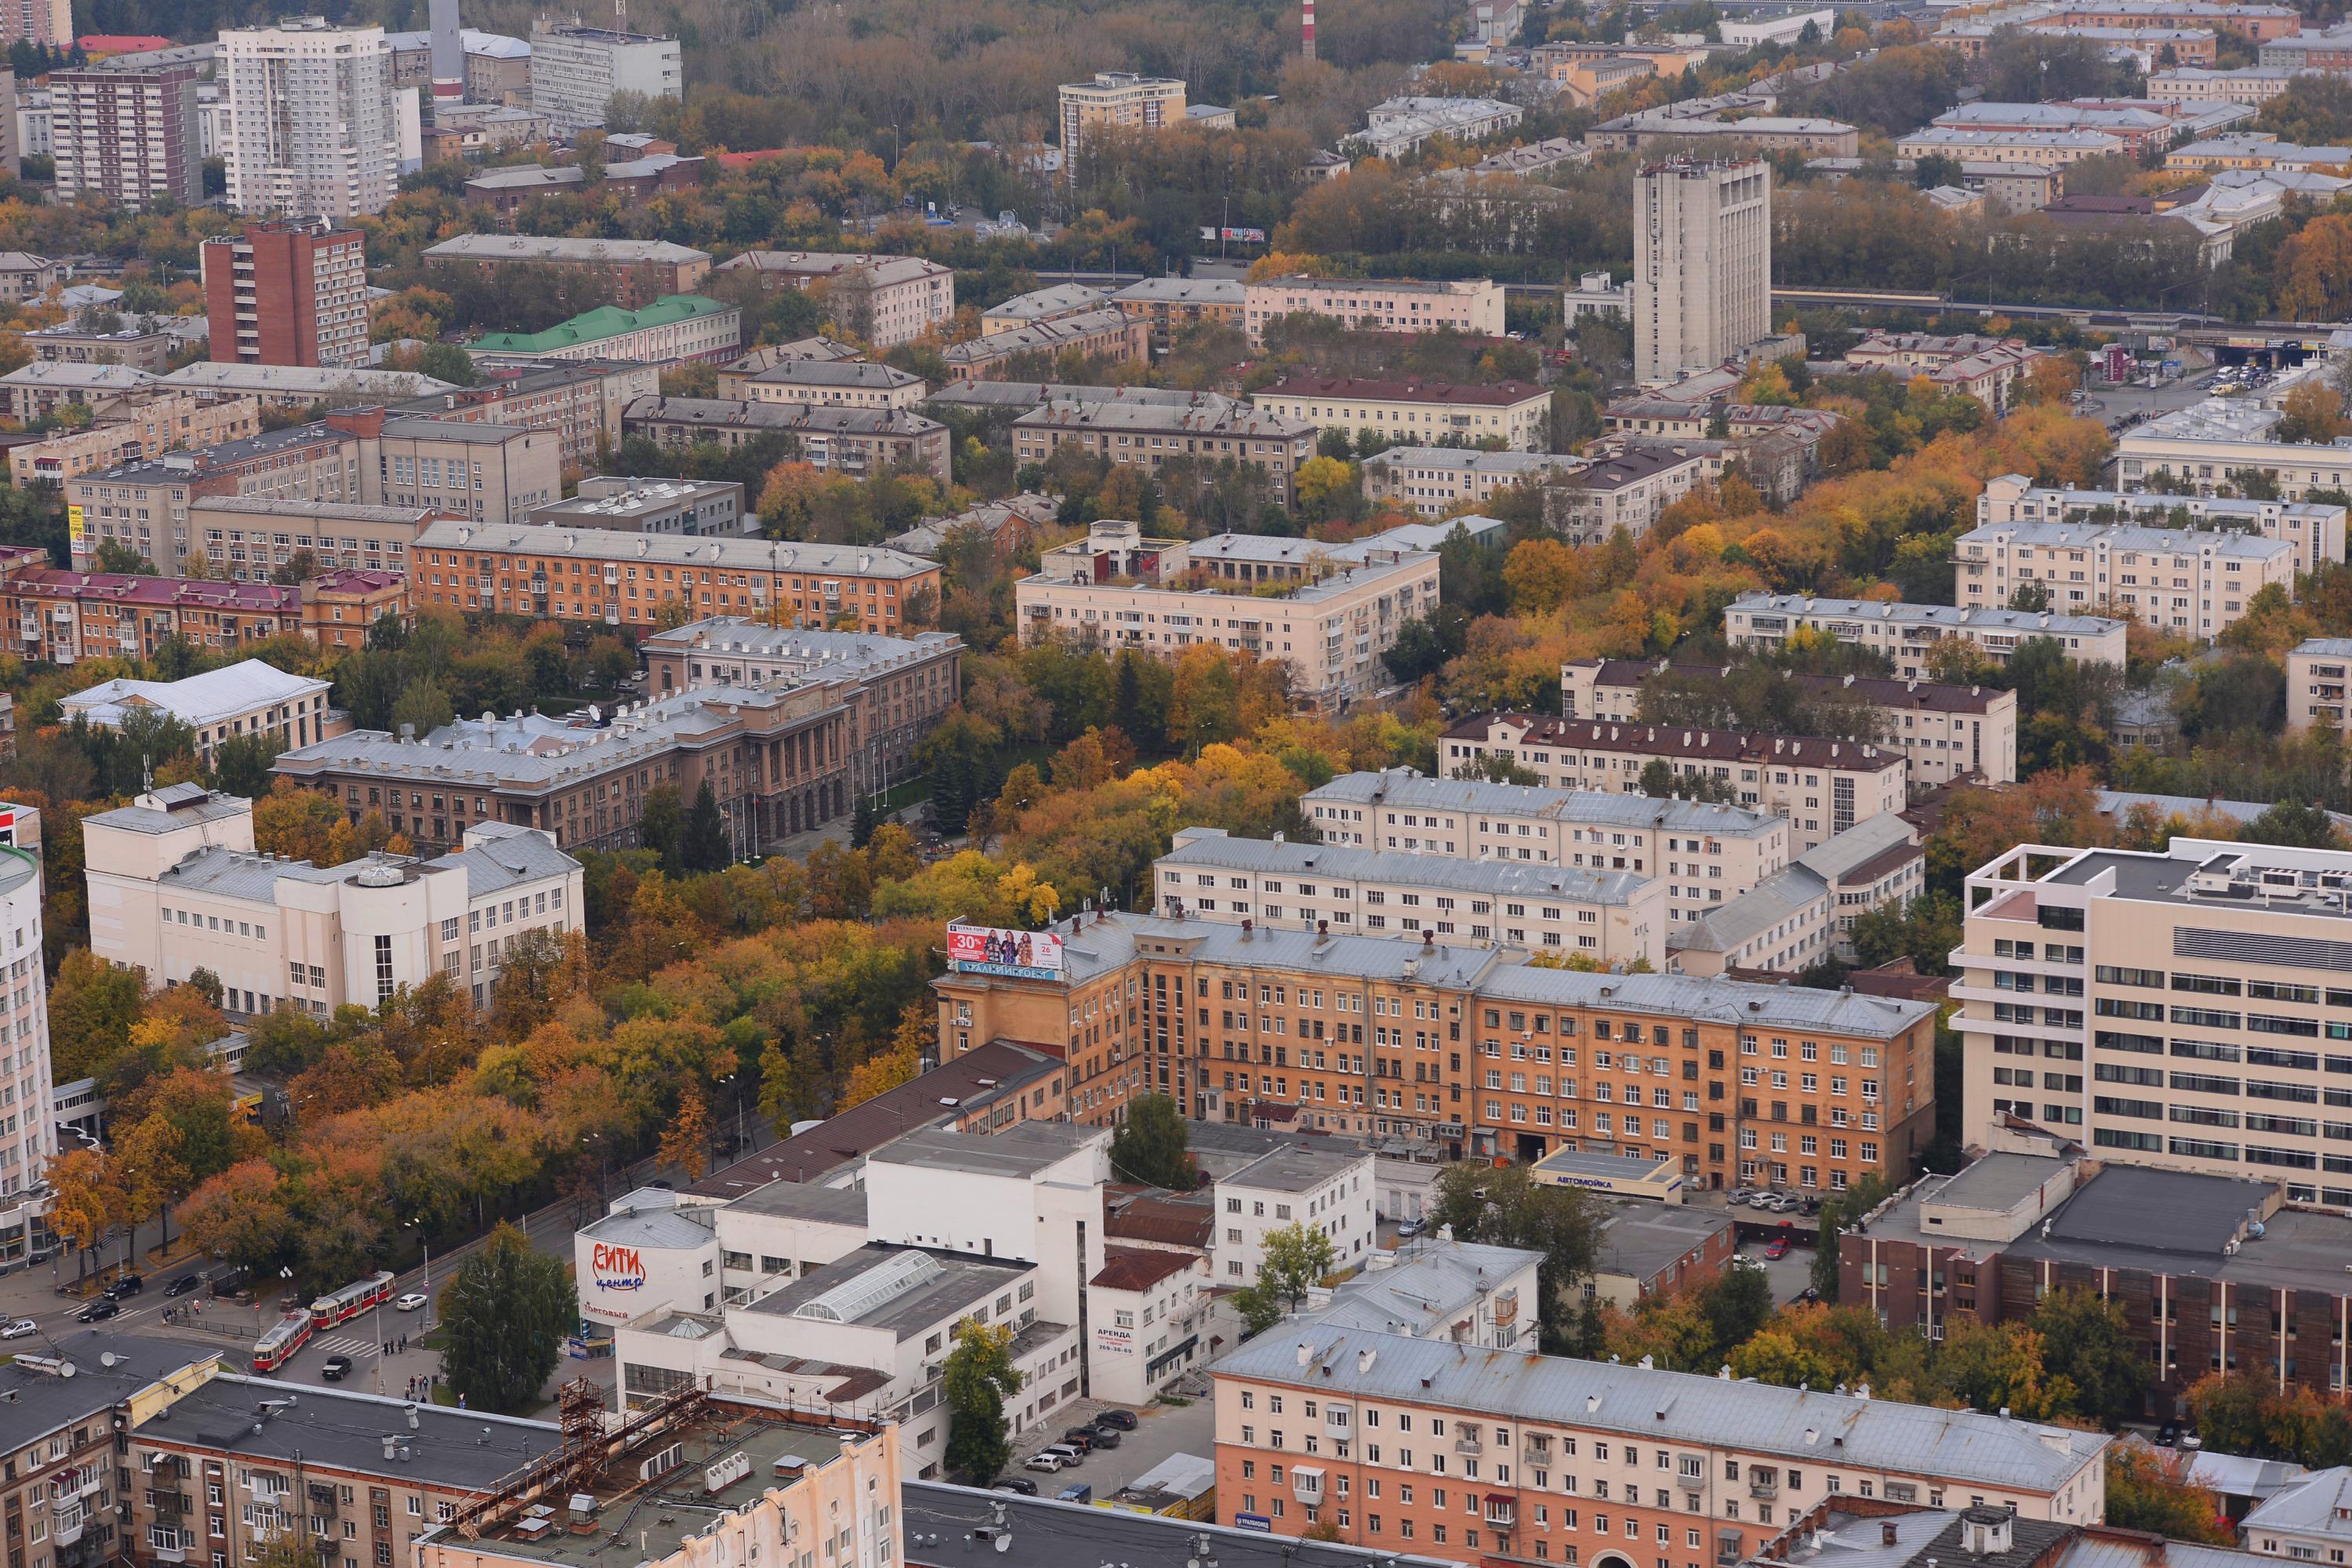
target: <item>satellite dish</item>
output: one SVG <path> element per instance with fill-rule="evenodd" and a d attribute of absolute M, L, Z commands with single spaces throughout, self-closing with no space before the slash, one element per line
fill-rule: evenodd
<path fill-rule="evenodd" d="M 100 1359 L 102 1367 L 111 1369 L 116 1363 L 117 1358 L 114 1352 L 107 1351 L 101 1352 Z"/>
<path fill-rule="evenodd" d="M 1002 1555 L 1009 1551 L 1012 1540 L 1010 1531 L 997 1533 L 993 1543 L 995 1552 Z"/>

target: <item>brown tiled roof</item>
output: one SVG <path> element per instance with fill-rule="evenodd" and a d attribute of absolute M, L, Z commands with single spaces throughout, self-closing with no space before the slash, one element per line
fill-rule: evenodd
<path fill-rule="evenodd" d="M 1146 1289 L 1164 1279 L 1194 1267 L 1198 1260 L 1191 1254 L 1171 1250 L 1105 1245 L 1105 1263 L 1089 1282 L 1092 1287 L 1132 1291 Z"/>
<path fill-rule="evenodd" d="M 1158 1194 L 1129 1200 L 1107 1215 L 1104 1226 L 1105 1241 L 1151 1243 L 1168 1247 L 1208 1247 L 1213 1237 L 1214 1220 L 1211 1204 L 1205 1197 Z"/>

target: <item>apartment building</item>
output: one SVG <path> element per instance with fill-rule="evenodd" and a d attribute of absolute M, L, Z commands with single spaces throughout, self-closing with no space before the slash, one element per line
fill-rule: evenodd
<path fill-rule="evenodd" d="M 160 389 L 184 392 L 208 400 L 251 395 L 270 409 L 307 412 L 320 405 L 329 408 L 390 405 L 428 395 L 442 395 L 458 390 L 451 384 L 418 373 L 366 369 L 332 369 L 196 361 L 160 379 Z"/>
<path fill-rule="evenodd" d="M 1538 451 L 1550 445 L 1550 392 L 1548 388 L 1515 382 L 1472 385 L 1409 380 L 1286 375 L 1249 397 L 1252 405 L 1270 414 L 1306 421 L 1357 437 L 1368 430 L 1382 440 L 1429 445 L 1448 437 L 1466 445 L 1496 439 L 1512 450 Z"/>
<path fill-rule="evenodd" d="M 1591 460 L 1547 500 L 1547 518 L 1570 543 L 1602 543 L 1621 528 L 1636 538 L 1644 532 L 1664 509 L 1690 494 L 1693 489 L 1720 473 L 1727 455 L 1720 443 L 1685 441 L 1633 444 Z"/>
<path fill-rule="evenodd" d="M 212 767 L 220 744 L 235 736 L 263 736 L 287 750 L 349 730 L 349 716 L 329 707 L 330 681 L 285 672 L 254 658 L 173 681 L 150 681 L 118 678 L 59 699 L 59 711 L 67 722 L 79 717 L 95 725 L 117 729 L 130 712 L 143 710 L 179 719 L 194 731 L 199 760 Z"/>
<path fill-rule="evenodd" d="M 208 968 L 226 986 L 225 1010 L 242 1016 L 289 1005 L 324 1017 L 347 1003 L 371 1007 L 439 973 L 486 1004 L 504 952 L 527 930 L 584 931 L 581 867 L 543 832 L 496 819 L 462 823 L 457 851 L 429 859 L 381 854 L 326 868 L 255 852 L 251 801 L 184 784 L 147 792 L 131 805 L 87 819 L 84 835 L 95 954 L 112 964 L 139 967 L 157 988 Z"/>
<path fill-rule="evenodd" d="M 1216 1227 L 1212 1238 L 1210 1272 L 1218 1286 L 1237 1289 L 1258 1282 L 1263 1268 L 1265 1239 L 1270 1233 L 1298 1224 L 1326 1236 L 1341 1269 L 1359 1264 L 1376 1245 L 1374 1157 L 1369 1149 L 1328 1150 L 1295 1146 L 1273 1150 L 1214 1184 L 1213 1205 Z"/>
<path fill-rule="evenodd" d="M 1061 84 L 1057 93 L 1061 144 L 1066 164 L 1074 167 L 1082 158 L 1087 134 L 1107 130 L 1160 130 L 1186 121 L 1186 85 L 1181 79 L 1148 77 L 1130 72 L 1097 71 L 1091 81 Z"/>
<path fill-rule="evenodd" d="M 920 377 L 879 363 L 796 358 L 784 360 L 742 378 L 739 395 L 746 400 L 900 410 L 912 410 L 928 397 L 928 385 Z"/>
<path fill-rule="evenodd" d="M 1819 630 L 1887 657 L 1905 680 L 1923 676 L 1928 650 L 1948 638 L 1968 643 L 1974 657 L 2002 664 L 2025 642 L 2040 637 L 2055 641 L 2069 660 L 2122 665 L 2126 658 L 2126 622 L 2109 617 L 1988 608 L 1975 609 L 1750 593 L 1742 595 L 1725 609 L 1725 636 L 1734 646 L 1770 649 L 1781 646 L 1795 628 Z"/>
<path fill-rule="evenodd" d="M 127 210 L 143 210 L 163 200 L 189 207 L 203 203 L 203 167 L 197 110 L 199 66 L 196 62 L 112 60 L 79 68 L 48 72 L 56 187 L 59 201 L 70 203 L 90 195 Z"/>
<path fill-rule="evenodd" d="M 2343 731 L 2352 709 L 2347 691 L 2352 691 L 2352 638 L 2308 638 L 2285 655 L 2288 728 L 2302 731 L 2318 725 Z"/>
<path fill-rule="evenodd" d="M 619 308 L 636 309 L 665 296 L 692 294 L 710 271 L 713 258 L 707 252 L 666 241 L 578 238 L 498 234 L 465 234 L 437 243 L 422 252 L 427 268 L 470 268 L 488 273 L 509 268 L 545 268 L 580 274 Z"/>
<path fill-rule="evenodd" d="M 337 223 L 385 209 L 394 193 L 400 134 L 390 76 L 390 55 L 381 26 L 334 26 L 316 16 L 286 18 L 275 26 L 223 30 L 217 75 L 226 83 L 228 142 L 224 148 L 229 207 L 248 216 L 320 216 Z"/>
<path fill-rule="evenodd" d="M 1570 483 L 1588 466 L 1580 458 L 1528 451 L 1489 451 L 1468 447 L 1391 447 L 1364 463 L 1362 474 L 1368 499 L 1436 519 L 1456 510 L 1463 504 L 1483 507 L 1496 494 L 1523 484 Z"/>
<path fill-rule="evenodd" d="M 387 572 L 333 570 L 297 586 L 206 581 L 52 569 L 38 548 L 0 547 L 0 625 L 15 628 L 5 646 L 22 658 L 67 665 L 87 658 L 153 657 L 163 639 L 177 636 L 201 647 L 231 650 L 268 637 L 292 634 L 330 647 L 358 647 L 380 615 L 407 616 L 411 603 L 406 579 Z"/>
<path fill-rule="evenodd" d="M 2352 1219 L 2284 1201 L 2279 1179 L 2265 1172 L 2242 1179 L 2080 1157 L 2079 1148 L 2010 1139 L 1952 1175 L 1931 1174 L 1889 1198 L 1839 1238 L 1840 1301 L 1868 1306 L 1892 1329 L 1942 1338 L 1969 1321 L 1996 1325 L 2030 1317 L 2047 1291 L 2086 1289 L 2116 1304 L 2150 1374 L 2136 1410 L 2157 1421 L 2187 1415 L 2186 1390 L 2206 1375 L 2226 1373 L 2276 1388 L 2340 1399 L 2348 1384 L 2346 1341 L 2336 1328 L 2352 1298 L 2341 1260 L 2352 1247 Z"/>
<path fill-rule="evenodd" d="M 43 950 L 44 889 L 37 810 L 12 805 L 0 815 L 0 963 L 4 963 L 9 989 L 0 999 L 0 1040 L 8 1044 L 0 1056 L 0 1091 L 17 1110 L 0 1136 L 0 1266 L 21 1268 L 48 1248 L 47 1166 L 58 1152 L 58 1121 L 56 1110 Z"/>
<path fill-rule="evenodd" d="M 466 345 L 469 354 L 490 363 L 554 360 L 618 360 L 661 365 L 732 361 L 740 353 L 740 309 L 698 295 L 667 295 L 634 310 L 603 305 L 539 331 L 487 333 Z"/>
<path fill-rule="evenodd" d="M 723 270 L 749 270 L 765 282 L 772 280 L 803 290 L 821 293 L 831 319 L 839 329 L 883 351 L 942 330 L 955 313 L 953 268 L 923 258 L 858 253 L 810 252 L 757 249 L 741 253 L 723 264 Z"/>
<path fill-rule="evenodd" d="M 1475 336 L 1497 337 L 1504 331 L 1504 289 L 1493 280 L 1344 279 L 1293 275 L 1244 284 L 1244 324 L 1252 345 L 1261 344 L 1266 325 L 1286 315 L 1304 312 L 1334 317 L 1349 329 L 1373 332 L 1417 334 L 1445 329 Z"/>
<path fill-rule="evenodd" d="M 1612 792 L 1554 789 L 1422 775 L 1406 767 L 1344 774 L 1303 794 L 1300 812 L 1324 843 L 1386 853 L 1528 863 L 1664 879 L 1669 893 L 1666 920 L 1675 928 L 1749 891 L 1790 863 L 1790 829 L 1785 819 L 1743 807 Z"/>
<path fill-rule="evenodd" d="M 879 788 L 916 773 L 914 749 L 961 698 L 960 668 L 964 644 L 953 635 L 929 630 L 905 637 L 785 627 L 736 616 L 715 616 L 641 637 L 650 691 L 661 695 L 710 686 L 757 687 L 830 681 L 842 700 L 859 710 L 856 734 L 865 754 L 859 776 Z"/>
<path fill-rule="evenodd" d="M 603 126 L 613 94 L 625 90 L 651 99 L 679 99 L 682 95 L 682 52 L 675 37 L 656 37 L 572 23 L 541 20 L 533 24 L 530 40 L 530 102 L 534 111 L 546 115 L 555 136 L 568 142 L 581 131 Z"/>
<path fill-rule="evenodd" d="M 524 366 L 485 366 L 481 384 L 392 403 L 389 413 L 444 421 L 499 425 L 556 432 L 561 462 L 566 467 L 589 468 L 602 447 L 617 448 L 623 437 L 623 416 L 632 401 L 659 395 L 659 367 L 622 361 L 583 359 Z"/>
<path fill-rule="evenodd" d="M 189 525 L 209 556 L 235 581 L 261 583 L 292 564 L 296 552 L 308 551 L 320 570 L 344 568 L 387 572 L 406 577 L 410 563 L 409 551 L 418 533 L 430 522 L 449 514 L 426 507 L 387 506 L 198 495 L 186 504 Z"/>
<path fill-rule="evenodd" d="M 1969 773 L 1990 783 L 2010 784 L 2016 780 L 2017 694 L 2006 689 L 1853 676 L 1832 677 L 1788 672 L 1785 679 L 1810 696 L 1853 702 L 1870 710 L 1874 742 L 1906 755 L 1914 788 L 1930 789 Z M 1652 676 L 1666 675 L 1695 682 L 1730 676 L 1730 668 L 1657 661 L 1587 659 L 1569 662 L 1562 667 L 1563 715 L 1624 724 L 1642 721 L 1641 689 Z"/>
<path fill-rule="evenodd" d="M 370 366 L 369 297 L 362 236 L 356 231 L 308 221 L 286 219 L 246 225 L 241 235 L 208 239 L 200 248 L 212 355 L 239 363 L 351 368 Z"/>
<path fill-rule="evenodd" d="M 1109 296 L 1110 302 L 1132 318 L 1144 321 L 1149 331 L 1150 348 L 1155 354 L 1166 354 L 1179 337 L 1206 323 L 1242 328 L 1245 315 L 1245 289 L 1238 279 L 1147 278 Z"/>
<path fill-rule="evenodd" d="M 142 395 L 109 405 L 87 429 L 61 429 L 42 438 L 8 448 L 11 477 L 19 485 L 43 480 L 58 483 L 156 457 L 174 448 L 205 448 L 257 436 L 261 428 L 258 401 L 246 396 L 209 403 L 187 395 Z"/>
<path fill-rule="evenodd" d="M 1921 376 L 1945 391 L 1972 396 L 1995 416 L 2006 414 L 2012 405 L 2021 383 L 2047 352 L 2014 340 L 1997 340 L 1979 336 L 1873 331 L 1848 350 L 1844 360 L 1848 365 L 1892 371 L 1906 380 Z"/>
<path fill-rule="evenodd" d="M 2165 529 L 2246 532 L 2292 544 L 2298 571 L 2315 570 L 2321 563 L 2343 560 L 2346 547 L 2346 507 L 2332 502 L 2297 501 L 2037 487 L 2023 474 L 1991 478 L 1978 499 L 1976 521 L 1979 526 L 2012 522 L 2085 522 Z"/>
<path fill-rule="evenodd" d="M 1293 476 L 1315 453 L 1316 429 L 1309 422 L 1270 415 L 1214 393 L 1196 393 L 1175 402 L 1150 396 L 1090 398 L 1051 396 L 1013 420 L 1012 426 L 1016 463 L 1044 462 L 1057 446 L 1071 442 L 1114 463 L 1148 467 L 1157 475 L 1170 460 L 1186 457 L 1209 464 L 1225 460 L 1263 468 L 1281 505 L 1294 501 Z"/>
<path fill-rule="evenodd" d="M 1015 584 L 1017 623 L 1031 642 L 1059 634 L 1109 649 L 1131 647 L 1172 660 L 1185 647 L 1204 642 L 1289 664 L 1293 696 L 1328 708 L 1342 707 L 1387 682 L 1381 658 L 1404 625 L 1433 611 L 1438 599 L 1438 557 L 1425 551 L 1381 545 L 1379 537 L 1337 546 L 1272 536 L 1225 534 L 1192 542 L 1147 538 L 1134 522 L 1096 522 L 1086 538 L 1045 552 L 1037 573 Z"/>
<path fill-rule="evenodd" d="M 2315 28 L 2273 39 L 2260 47 L 2257 68 L 2284 68 L 2292 69 L 2339 72 L 2352 66 L 2352 29 L 2339 24 L 2332 27 Z"/>
<path fill-rule="evenodd" d="M 2031 165 L 2058 169 L 2086 159 L 2122 155 L 2128 152 L 2126 137 L 2097 130 L 1997 130 L 1931 125 L 1910 133 L 1897 142 L 1897 155 L 1914 159 L 1937 156 L 1969 163 Z"/>
<path fill-rule="evenodd" d="M 346 409 L 329 413 L 322 424 L 328 432 L 344 437 L 353 449 L 351 461 L 358 475 L 357 499 L 365 504 L 423 508 L 442 514 L 469 515 L 477 521 L 512 521 L 562 495 L 562 479 L 559 442 L 551 431 L 496 425 L 389 416 L 384 409 Z"/>
<path fill-rule="evenodd" d="M 2161 103 L 2186 105 L 2260 104 L 2285 91 L 2305 67 L 2259 64 L 2226 69 L 2215 69 L 2182 67 L 2149 73 L 2144 89 L 2149 100 Z"/>
<path fill-rule="evenodd" d="M 704 616 L 735 614 L 803 626 L 898 633 L 910 599 L 925 589 L 939 593 L 939 563 L 890 551 L 758 539 L 687 539 L 543 525 L 487 528 L 466 522 L 436 522 L 417 537 L 410 574 L 420 604 L 651 629 L 670 602 Z"/>
<path fill-rule="evenodd" d="M 2338 490 L 2347 484 L 2348 449 L 2327 445 L 2281 442 L 2274 432 L 2283 411 L 2239 400 L 2210 399 L 2155 417 L 2124 433 L 2117 444 L 2118 480 L 2126 489 L 2166 489 L 2186 483 L 2200 497 L 2225 488 L 2242 490 L 2242 475 L 2268 475 L 2283 501 L 2302 501 L 2310 490 Z"/>
<path fill-rule="evenodd" d="M 656 396 L 635 399 L 623 413 L 624 436 L 642 434 L 662 446 L 686 447 L 707 441 L 731 447 L 773 434 L 797 442 L 800 458 L 821 471 L 862 479 L 896 469 L 919 472 L 947 483 L 950 469 L 950 437 L 945 425 L 906 410 L 856 407 L 814 404 Z"/>
<path fill-rule="evenodd" d="M 1704 163 L 1674 160 L 1643 168 L 1636 180 L 1635 249 L 1633 299 L 1636 380 L 1646 385 L 1664 384 L 1719 367 L 1770 332 L 1771 202 L 1769 167 L 1757 159 Z"/>
<path fill-rule="evenodd" d="M 1307 1324 L 1295 1332 L 1260 1335 L 1214 1368 L 1218 1515 L 1289 1536 L 1329 1531 L 1359 1549 L 1456 1552 L 1466 1557 L 1622 1564 L 1654 1549 L 1665 1563 L 1738 1564 L 1822 1501 L 1862 1495 L 1954 1506 L 1979 1496 L 2003 1517 L 2089 1524 L 2104 1518 L 2105 1434 L 1829 1392 L 1548 1355 L 1465 1356 L 1453 1344 Z"/>
<path fill-rule="evenodd" d="M 947 347 L 942 353 L 952 380 L 963 381 L 1008 379 L 1022 365 L 1033 363 L 1027 356 L 1041 355 L 1049 361 L 1069 352 L 1109 366 L 1149 363 L 1149 329 L 1145 323 L 1115 308 L 1106 307 L 1011 327 Z"/>
<path fill-rule="evenodd" d="M 1010 976 L 955 967 L 937 981 L 942 1040 L 1060 1041 L 1080 1032 L 1139 1067 L 1142 1089 L 1173 1095 L 1199 1121 L 1276 1122 L 1296 1130 L 1415 1140 L 1446 1158 L 1538 1160 L 1564 1147 L 1679 1164 L 1685 1183 L 1716 1187 L 1752 1180 L 1807 1192 L 1838 1191 L 1867 1172 L 1900 1181 L 1932 1132 L 1934 1009 L 1925 1003 L 1676 974 L 1616 974 L 1528 965 L 1522 951 L 1108 913 L 1057 924 L 1064 965 L 1056 978 Z"/>
<path fill-rule="evenodd" d="M 341 434 L 314 424 L 275 430 L 183 453 L 171 453 L 67 479 L 65 489 L 74 565 L 85 571 L 94 566 L 98 545 L 110 539 L 134 549 L 167 577 L 185 576 L 191 559 L 201 559 L 215 542 L 191 536 L 190 507 L 199 496 L 231 496 L 338 502 L 357 499 L 361 486 L 355 455 Z M 224 565 L 238 563 L 215 554 Z"/>
<path fill-rule="evenodd" d="M 134 325 L 111 331 L 87 331 L 69 323 L 26 331 L 22 336 L 35 361 L 56 361 L 84 364 L 123 364 L 154 374 L 162 373 L 179 340 L 165 330 L 143 331 Z"/>
<path fill-rule="evenodd" d="M 666 535 L 721 538 L 740 537 L 758 531 L 757 514 L 745 510 L 743 485 L 732 482 L 602 476 L 582 480 L 575 497 L 532 509 L 522 520 L 527 523 Z"/>
<path fill-rule="evenodd" d="M 1962 1140 L 1984 1146 L 2008 1118 L 2050 1129 L 2105 1160 L 2285 1183 L 2289 1201 L 2352 1207 L 2352 1051 L 2330 1048 L 2352 1026 L 2326 1020 L 2320 1006 L 2352 1006 L 2352 989 L 2332 985 L 2352 881 L 2352 854 L 2173 837 L 2165 852 L 2083 851 L 2021 845 L 1968 876 L 1965 947 L 1954 954 L 1966 1062 Z"/>
<path fill-rule="evenodd" d="M 1546 787 L 1641 793 L 1643 771 L 1660 761 L 1674 773 L 1731 788 L 1740 805 L 1770 813 L 1790 821 L 1792 848 L 1801 855 L 1877 814 L 1900 812 L 1907 804 L 1908 767 L 1902 752 L 1868 742 L 1651 724 L 1625 724 L 1500 712 L 1464 721 L 1441 736 L 1441 760 L 1449 770 L 1493 755 L 1534 770 Z"/>
<path fill-rule="evenodd" d="M 155 375 L 128 364 L 36 360 L 0 377 L 0 416 L 27 423 L 56 415 L 70 405 L 96 405 L 144 393 L 158 384 Z"/>
<path fill-rule="evenodd" d="M 1873 909 L 1905 906 L 1925 888 L 1925 858 L 1916 828 L 1899 814 L 1887 813 L 1870 817 L 1798 857 L 1789 867 L 1719 907 L 1711 906 L 1667 941 L 1672 968 L 1680 973 L 1702 975 L 1757 972 L 1795 974 L 1830 958 L 1853 956 L 1852 931 L 1855 917 Z"/>
<path fill-rule="evenodd" d="M 1392 934 L 1454 946 L 1484 946 L 1496 942 L 1612 964 L 1664 969 L 1668 929 L 1665 882 L 1631 873 L 1495 859 L 1472 860 L 1321 844 L 1236 838 L 1220 828 L 1181 828 L 1154 867 L 1154 910 L 1171 918 L 1263 925 L 1271 929 Z"/>
<path fill-rule="evenodd" d="M 1036 323 L 1087 313 L 1106 308 L 1108 296 L 1101 290 L 1082 284 L 1069 283 L 1046 287 L 1014 296 L 983 310 L 980 325 L 982 336 Z"/>
<path fill-rule="evenodd" d="M 1586 132 L 1586 145 L 1594 149 L 1637 150 L 1661 143 L 1685 148 L 1694 143 L 1747 153 L 1794 151 L 1813 157 L 1853 157 L 1859 151 L 1859 130 L 1852 124 L 1823 117 L 1752 115 L 1727 118 L 1701 117 L 1654 110 L 1623 115 L 1600 123 Z"/>
<path fill-rule="evenodd" d="M 2051 606 L 2072 613 L 2103 612 L 2209 641 L 2240 619 L 2254 595 L 2273 583 L 2292 595 L 2298 570 L 2294 545 L 2251 533 L 2056 522 L 2017 522 L 1979 526 L 1957 541 L 1956 588 L 1961 609 L 2006 606 L 2016 593 L 2038 583 L 2046 590 Z"/>
<path fill-rule="evenodd" d="M 14 1553 L 31 1561 L 36 1551 L 56 1568 L 90 1568 L 126 1557 L 133 1552 L 129 1475 L 116 1451 L 117 1422 L 128 1423 L 133 1410 L 201 1377 L 221 1358 L 217 1350 L 83 1330 L 60 1333 L 38 1353 L 17 1355 L 0 1373 L 0 1399 L 10 1412 L 5 1433 L 0 1433 L 0 1510 L 19 1524 Z"/>

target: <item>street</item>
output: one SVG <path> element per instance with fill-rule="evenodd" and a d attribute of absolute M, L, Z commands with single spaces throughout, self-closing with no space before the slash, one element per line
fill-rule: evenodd
<path fill-rule="evenodd" d="M 2095 384 L 2086 386 L 2087 399 L 2080 410 L 2086 415 L 2103 418 L 2111 429 L 2121 428 L 2126 420 L 2137 422 L 2200 402 L 2210 395 L 2210 369 L 2152 389 L 2125 384 Z"/>

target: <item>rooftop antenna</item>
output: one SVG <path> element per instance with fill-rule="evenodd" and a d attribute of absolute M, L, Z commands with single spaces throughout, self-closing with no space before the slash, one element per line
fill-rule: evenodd
<path fill-rule="evenodd" d="M 151 754 L 142 752 L 142 793 L 152 794 L 154 786 Z"/>

